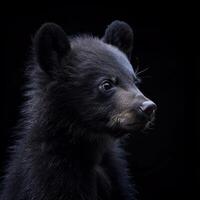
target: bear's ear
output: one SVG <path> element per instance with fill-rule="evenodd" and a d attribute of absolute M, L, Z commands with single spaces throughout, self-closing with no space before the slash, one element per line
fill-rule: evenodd
<path fill-rule="evenodd" d="M 103 41 L 109 44 L 113 45 L 117 47 L 126 54 L 129 59 L 130 59 L 132 51 L 133 45 L 133 31 L 131 27 L 126 23 L 125 22 L 116 20 L 117 21 L 114 21 L 109 25 L 105 31 L 105 34 L 102 39 L 103 39 Z"/>
<path fill-rule="evenodd" d="M 70 44 L 66 34 L 65 33 L 63 29 L 59 26 L 53 23 L 47 23 L 43 25 L 42 25 L 40 29 L 37 32 L 34 39 L 34 48 L 36 56 L 37 61 L 42 69 L 47 73 L 50 75 L 50 74 L 56 70 L 60 70 L 58 69 L 61 68 L 61 62 L 64 57 L 69 53 L 70 49 Z"/>

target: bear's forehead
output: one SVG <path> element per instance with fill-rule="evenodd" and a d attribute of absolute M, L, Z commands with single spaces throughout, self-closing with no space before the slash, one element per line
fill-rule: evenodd
<path fill-rule="evenodd" d="M 105 43 L 99 39 L 97 38 L 87 37 L 83 37 L 85 38 L 77 38 L 71 42 L 72 50 L 74 50 L 78 56 L 79 60 L 85 63 L 85 67 L 87 67 L 87 63 L 90 67 L 92 66 L 99 69 L 112 72 L 115 71 L 115 73 L 127 76 L 135 76 L 135 74 L 133 68 L 125 54 L 118 49 L 118 48 L 111 45 Z"/>

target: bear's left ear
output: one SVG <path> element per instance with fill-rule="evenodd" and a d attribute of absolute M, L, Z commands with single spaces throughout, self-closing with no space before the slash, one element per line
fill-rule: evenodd
<path fill-rule="evenodd" d="M 37 32 L 34 39 L 34 48 L 36 56 L 37 61 L 41 69 L 45 72 L 51 76 L 52 76 L 52 73 L 58 70 L 62 67 L 61 64 L 62 59 L 69 54 L 70 49 L 70 44 L 68 38 L 66 34 L 62 28 L 56 24 L 52 23 L 47 23 L 43 25 L 42 25 L 40 29 Z"/>
<path fill-rule="evenodd" d="M 117 21 L 114 21 L 108 26 L 102 39 L 105 42 L 109 44 L 113 45 L 117 47 L 123 52 L 126 54 L 129 59 L 130 59 L 132 51 L 133 45 L 133 31 L 131 27 L 126 23 L 125 22 L 116 20 Z"/>

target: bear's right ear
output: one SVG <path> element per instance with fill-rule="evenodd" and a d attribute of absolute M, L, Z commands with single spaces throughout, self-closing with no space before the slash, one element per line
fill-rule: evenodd
<path fill-rule="evenodd" d="M 42 25 L 40 29 L 37 32 L 34 39 L 34 48 L 36 56 L 37 61 L 40 66 L 47 74 L 51 75 L 51 72 L 58 70 L 62 67 L 61 64 L 62 59 L 69 53 L 70 49 L 70 44 L 66 34 L 65 33 L 63 29 L 59 26 L 53 23 L 47 23 L 43 25 Z"/>

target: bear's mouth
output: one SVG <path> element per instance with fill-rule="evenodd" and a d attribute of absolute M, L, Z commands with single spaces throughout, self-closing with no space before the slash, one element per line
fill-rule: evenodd
<path fill-rule="evenodd" d="M 129 132 L 140 131 L 151 129 L 153 128 L 155 119 L 155 116 L 151 117 L 150 119 L 142 120 L 137 120 L 139 121 L 123 124 L 122 125 L 122 129 L 124 129 L 124 132 L 131 131 Z"/>
<path fill-rule="evenodd" d="M 154 123 L 153 123 L 155 119 L 155 115 L 153 114 L 152 116 L 148 117 L 144 116 L 146 115 L 141 115 L 139 112 L 138 114 L 131 118 L 130 117 L 126 118 L 123 119 L 125 120 L 115 120 L 115 123 L 112 124 L 112 126 L 108 126 L 112 133 L 113 131 L 114 135 L 118 136 L 118 135 L 122 136 L 131 133 L 129 134 L 133 134 L 136 132 L 142 132 L 147 130 L 147 131 L 153 127 Z"/>
<path fill-rule="evenodd" d="M 137 122 L 139 123 L 130 123 L 125 125 L 126 127 L 131 128 L 137 127 L 141 127 L 145 125 L 145 123 L 141 123 Z"/>

